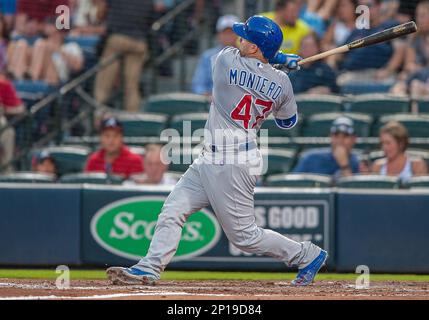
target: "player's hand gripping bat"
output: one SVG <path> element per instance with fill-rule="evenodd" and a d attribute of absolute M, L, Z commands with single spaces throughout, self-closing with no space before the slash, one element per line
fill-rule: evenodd
<path fill-rule="evenodd" d="M 417 27 L 414 21 L 411 21 L 385 30 L 384 30 L 341 46 L 321 53 L 301 60 L 298 63 L 298 65 L 302 65 L 306 63 L 313 62 L 327 57 L 332 55 L 337 54 L 345 53 L 351 50 L 364 47 L 375 44 L 391 40 L 398 37 L 413 33 L 417 31 Z"/>

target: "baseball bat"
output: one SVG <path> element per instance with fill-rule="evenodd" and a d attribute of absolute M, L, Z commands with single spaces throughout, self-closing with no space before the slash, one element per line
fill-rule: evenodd
<path fill-rule="evenodd" d="M 319 60 L 335 54 L 345 53 L 352 50 L 383 42 L 391 40 L 398 37 L 413 33 L 417 31 L 417 27 L 415 21 L 411 21 L 382 31 L 381 31 L 360 39 L 356 40 L 344 45 L 301 60 L 297 64 L 301 65 Z"/>

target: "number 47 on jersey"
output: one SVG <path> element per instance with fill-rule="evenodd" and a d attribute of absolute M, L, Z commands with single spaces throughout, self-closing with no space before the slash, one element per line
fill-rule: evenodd
<path fill-rule="evenodd" d="M 249 129 L 249 126 L 252 121 L 251 107 L 254 99 L 255 106 L 262 108 L 262 114 L 257 115 L 251 126 L 252 129 L 265 119 L 266 115 L 271 111 L 273 103 L 272 101 L 266 101 L 261 99 L 257 99 L 253 98 L 250 94 L 248 94 L 243 96 L 243 97 L 237 105 L 232 111 L 230 115 L 232 119 L 236 121 L 240 121 L 245 129 Z"/>

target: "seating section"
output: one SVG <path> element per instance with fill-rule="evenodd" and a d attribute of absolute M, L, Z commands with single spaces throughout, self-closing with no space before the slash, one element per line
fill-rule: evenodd
<path fill-rule="evenodd" d="M 420 98 L 416 99 L 417 109 L 418 112 L 421 113 L 429 113 L 429 99 L 428 97 L 426 98 Z"/>
<path fill-rule="evenodd" d="M 336 184 L 338 188 L 347 188 L 368 189 L 395 189 L 400 186 L 400 182 L 398 178 L 389 176 L 373 175 L 355 175 L 353 176 L 343 177 L 339 178 Z"/>
<path fill-rule="evenodd" d="M 122 123 L 125 137 L 159 137 L 162 131 L 166 126 L 167 116 L 159 114 L 139 113 L 129 113 L 123 112 L 115 115 Z"/>
<path fill-rule="evenodd" d="M 91 183 L 89 184 L 115 185 L 119 185 L 123 183 L 123 178 L 119 176 L 113 175 L 109 175 L 102 173 L 94 172 L 96 173 L 83 173 L 67 174 L 61 177 L 60 180 L 61 183 L 76 184 Z"/>
<path fill-rule="evenodd" d="M 272 175 L 267 177 L 266 182 L 266 186 L 277 187 L 306 188 L 316 188 L 331 187 L 331 177 L 326 175 L 310 174 L 278 174 L 276 175 Z"/>
<path fill-rule="evenodd" d="M 85 163 L 89 154 L 91 150 L 89 148 L 81 146 L 60 146 L 54 147 L 43 148 L 51 154 L 54 159 L 56 163 L 58 174 L 60 176 L 67 173 L 81 172 L 84 168 Z"/>
<path fill-rule="evenodd" d="M 169 116 L 173 116 L 178 114 L 198 112 L 208 112 L 210 104 L 208 98 L 204 96 L 187 93 L 183 93 L 175 93 L 155 95 L 150 97 L 145 105 L 144 104 L 143 110 L 146 112 L 161 113 Z"/>
<path fill-rule="evenodd" d="M 385 124 L 390 121 L 396 121 L 402 123 L 406 127 L 410 137 L 429 137 L 429 115 L 419 114 L 398 114 L 394 115 L 390 115 L 382 116 L 379 120 L 378 126 L 375 126 L 376 132 L 373 132 L 373 135 L 376 136 L 378 135 L 379 128 Z"/>
<path fill-rule="evenodd" d="M 385 94 L 364 94 L 360 95 L 353 96 L 346 100 L 344 104 L 345 108 L 345 111 L 351 112 L 355 112 L 364 113 L 372 116 L 375 118 L 386 114 L 401 113 L 405 113 L 410 112 L 410 102 L 408 98 L 404 97 L 392 96 Z"/>
<path fill-rule="evenodd" d="M 52 175 L 39 173 L 27 172 L 17 172 L 15 173 L 0 175 L 0 183 L 54 183 L 56 178 Z"/>
<path fill-rule="evenodd" d="M 340 116 L 345 115 L 353 119 L 356 133 L 360 137 L 368 137 L 370 133 L 370 128 L 372 121 L 372 117 L 368 115 L 360 113 L 325 113 L 321 114 L 316 114 L 312 116 L 307 120 L 302 132 L 303 136 L 310 137 L 325 137 L 329 136 L 330 132 L 330 128 L 334 120 Z"/>
<path fill-rule="evenodd" d="M 417 177 L 412 177 L 409 181 L 405 182 L 404 185 L 409 188 L 429 188 L 429 176 L 415 176 Z"/>
<path fill-rule="evenodd" d="M 201 148 L 193 147 L 195 148 L 189 149 L 189 148 L 181 150 L 180 154 L 173 154 L 170 149 L 170 151 L 167 155 L 170 159 L 171 161 L 169 165 L 169 171 L 172 171 L 181 173 L 185 172 L 193 161 L 193 160 L 197 158 L 201 150 Z"/>
<path fill-rule="evenodd" d="M 263 158 L 268 160 L 268 162 L 264 162 L 264 167 L 266 167 L 266 171 L 265 175 L 270 175 L 282 173 L 287 173 L 291 170 L 293 166 L 295 161 L 296 151 L 293 149 L 284 149 L 270 148 L 262 151 Z"/>
<path fill-rule="evenodd" d="M 171 121 L 169 127 L 178 131 L 180 135 L 187 136 L 192 136 L 195 130 L 204 129 L 204 127 L 208 117 L 208 113 L 202 112 L 197 113 L 188 113 L 174 116 Z"/>
<path fill-rule="evenodd" d="M 338 96 L 328 95 L 304 94 L 301 94 L 296 96 L 296 100 L 298 107 L 299 113 L 305 116 L 310 116 L 317 113 L 330 112 L 340 112 L 343 110 L 342 105 L 342 97 Z"/>

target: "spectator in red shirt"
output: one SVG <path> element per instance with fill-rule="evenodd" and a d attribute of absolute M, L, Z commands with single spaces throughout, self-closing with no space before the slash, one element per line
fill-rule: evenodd
<path fill-rule="evenodd" d="M 0 71 L 0 128 L 7 126 L 7 119 L 17 115 L 25 111 L 25 107 L 18 95 L 11 81 Z M 8 173 L 14 170 L 11 165 L 15 148 L 15 131 L 13 127 L 8 127 L 7 129 L 3 129 L 0 133 L 0 172 Z"/>
<path fill-rule="evenodd" d="M 95 152 L 89 156 L 85 169 L 85 172 L 104 172 L 108 174 L 123 175 L 127 180 L 131 174 L 143 173 L 144 172 L 142 156 L 132 153 L 123 141 L 123 129 L 121 124 L 116 118 L 106 118 L 101 125 L 101 132 L 100 136 L 101 148 L 99 151 Z"/>

